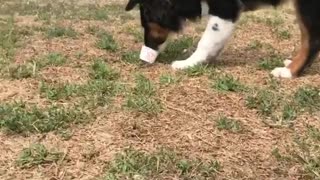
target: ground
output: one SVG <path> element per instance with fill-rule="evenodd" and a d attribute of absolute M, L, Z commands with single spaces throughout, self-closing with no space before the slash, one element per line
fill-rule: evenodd
<path fill-rule="evenodd" d="M 173 36 L 166 50 L 153 66 L 143 66 L 138 59 L 139 52 L 143 42 L 138 11 L 124 12 L 125 1 L 99 1 L 2 0 L 0 7 L 0 174 L 0 179 L 103 179 L 107 180 L 122 179 L 313 179 L 320 178 L 319 146 L 320 142 L 320 64 L 318 59 L 300 78 L 290 80 L 273 78 L 269 73 L 274 67 L 283 66 L 283 61 L 288 58 L 299 48 L 300 35 L 295 21 L 294 10 L 290 4 L 276 9 L 267 9 L 252 13 L 247 13 L 242 16 L 234 35 L 221 55 L 212 64 L 200 66 L 183 71 L 175 71 L 169 66 L 172 61 L 185 58 L 193 51 L 205 27 L 206 18 L 196 22 L 188 22 L 185 29 L 181 34 Z"/>

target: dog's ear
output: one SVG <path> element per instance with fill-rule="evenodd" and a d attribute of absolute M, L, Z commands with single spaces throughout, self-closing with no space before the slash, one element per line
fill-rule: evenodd
<path fill-rule="evenodd" d="M 129 1 L 125 9 L 127 11 L 129 11 L 133 9 L 137 4 L 141 3 L 142 0 L 129 0 Z"/>

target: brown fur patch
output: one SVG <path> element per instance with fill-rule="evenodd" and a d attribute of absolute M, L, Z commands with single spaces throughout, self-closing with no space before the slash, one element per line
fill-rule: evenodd
<path fill-rule="evenodd" d="M 150 34 L 153 38 L 160 39 L 166 39 L 169 33 L 169 30 L 168 30 L 164 28 L 163 28 L 157 24 L 155 23 L 150 23 L 148 24 L 150 29 Z"/>
<path fill-rule="evenodd" d="M 300 14 L 297 11 L 297 17 L 300 28 L 301 34 L 301 46 L 299 51 L 297 55 L 293 58 L 292 62 L 288 67 L 290 70 L 293 76 L 297 76 L 298 74 L 306 63 L 308 55 L 310 48 L 309 42 L 310 36 L 308 31 L 305 26 L 301 20 Z"/>

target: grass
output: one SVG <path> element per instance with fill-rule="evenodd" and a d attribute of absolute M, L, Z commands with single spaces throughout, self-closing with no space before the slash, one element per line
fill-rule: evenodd
<path fill-rule="evenodd" d="M 19 33 L 19 29 L 16 25 L 14 16 L 10 15 L 8 18 L 4 19 L 0 19 L 0 74 L 5 74 L 5 71 L 7 71 L 7 67 L 11 62 L 13 59 L 16 50 L 19 46 L 19 42 L 25 37 L 22 37 L 21 33 Z"/>
<path fill-rule="evenodd" d="M 177 83 L 179 80 L 180 79 L 174 76 L 175 75 L 168 74 L 164 74 L 162 75 L 161 75 L 159 79 L 160 85 L 166 86 Z"/>
<path fill-rule="evenodd" d="M 134 179 L 157 179 L 169 175 L 173 174 L 182 179 L 200 179 L 213 178 L 218 171 L 222 168 L 218 162 L 213 160 L 208 162 L 180 157 L 171 151 L 167 151 L 163 150 L 153 153 L 146 153 L 130 149 L 126 149 L 123 153 L 116 155 L 116 158 L 112 161 L 108 163 L 106 170 L 107 171 L 105 176 L 103 179 L 107 180 Z"/>
<path fill-rule="evenodd" d="M 271 116 L 275 110 L 277 106 L 279 99 L 279 98 L 273 91 L 267 90 L 260 90 L 253 94 L 248 95 L 246 99 L 246 106 L 251 109 L 257 109 L 260 114 L 266 116 Z"/>
<path fill-rule="evenodd" d="M 40 91 L 42 95 L 48 99 L 53 100 L 68 99 L 78 93 L 80 87 L 75 85 L 69 84 L 51 84 L 41 83 L 40 87 Z"/>
<path fill-rule="evenodd" d="M 127 63 L 132 64 L 139 64 L 140 62 L 140 56 L 139 58 L 140 52 L 138 51 L 127 51 L 129 52 L 124 52 L 122 55 L 122 60 Z"/>
<path fill-rule="evenodd" d="M 295 99 L 298 106 L 302 108 L 302 110 L 305 110 L 313 112 L 314 111 L 319 111 L 320 109 L 320 89 L 316 87 L 308 86 L 304 87 L 302 87 L 298 89 L 294 96 Z"/>
<path fill-rule="evenodd" d="M 96 45 L 99 49 L 106 50 L 110 52 L 116 52 L 119 48 L 119 47 L 117 43 L 112 35 L 107 33 L 101 33 L 98 37 L 99 39 L 96 44 Z"/>
<path fill-rule="evenodd" d="M 292 35 L 289 30 L 282 30 L 278 29 L 277 28 L 276 33 L 278 37 L 279 38 L 283 40 L 287 40 L 291 38 L 292 36 Z"/>
<path fill-rule="evenodd" d="M 258 40 L 253 40 L 253 42 L 252 40 L 248 46 L 248 49 L 253 50 L 258 50 L 263 48 L 264 47 L 264 43 Z"/>
<path fill-rule="evenodd" d="M 65 27 L 56 25 L 54 26 L 53 26 L 49 28 L 48 29 L 46 33 L 46 36 L 49 38 L 55 38 L 64 37 L 73 38 L 77 37 L 78 33 L 71 27 Z"/>
<path fill-rule="evenodd" d="M 36 74 L 37 73 L 35 64 L 31 63 L 27 63 L 25 64 L 16 65 L 12 65 L 9 67 L 8 74 L 9 72 L 9 77 L 13 79 L 22 79 L 31 78 L 35 76 Z"/>
<path fill-rule="evenodd" d="M 93 106 L 102 106 L 107 104 L 110 102 L 110 98 L 114 96 L 123 91 L 122 85 L 118 82 L 120 75 L 117 71 L 111 68 L 101 59 L 96 59 L 91 67 L 90 78 L 87 83 L 83 84 L 55 83 L 49 84 L 42 82 L 40 86 L 40 92 L 44 98 L 45 97 L 50 100 L 69 100 L 73 97 L 80 97 L 84 98 L 89 102 L 96 104 Z"/>
<path fill-rule="evenodd" d="M 278 55 L 276 55 L 274 54 L 269 57 L 265 57 L 260 59 L 258 65 L 259 69 L 266 70 L 272 70 L 277 67 L 281 67 L 284 66 L 283 62 L 283 58 Z"/>
<path fill-rule="evenodd" d="M 138 42 L 143 42 L 144 40 L 144 38 L 143 31 L 141 31 L 135 27 L 133 28 L 134 27 L 130 27 L 126 28 L 127 33 L 129 34 L 135 38 L 135 42 L 137 43 Z"/>
<path fill-rule="evenodd" d="M 192 77 L 198 77 L 204 75 L 209 72 L 212 71 L 214 71 L 214 69 L 209 67 L 206 65 L 198 65 L 191 67 L 187 69 L 184 71 L 187 76 Z"/>
<path fill-rule="evenodd" d="M 59 53 L 53 52 L 47 55 L 35 59 L 31 59 L 29 62 L 22 64 L 18 64 L 9 66 L 8 70 L 8 74 L 10 78 L 15 79 L 24 79 L 36 77 L 36 76 L 41 69 L 49 66 L 50 67 L 55 67 L 64 65 L 67 61 L 67 58 L 63 55 Z"/>
<path fill-rule="evenodd" d="M 21 153 L 19 155 L 16 161 L 17 166 L 21 168 L 31 168 L 37 166 L 49 165 L 50 164 L 57 163 L 62 160 L 62 159 L 64 155 L 62 152 L 52 151 L 54 150 L 49 150 L 42 144 L 31 144 L 30 147 L 23 149 Z"/>
<path fill-rule="evenodd" d="M 114 70 L 109 67 L 102 59 L 96 59 L 94 62 L 93 66 L 92 64 L 92 71 L 90 75 L 92 79 L 96 79 L 97 80 L 102 79 L 110 81 L 117 80 L 120 76 L 120 74 Z"/>
<path fill-rule="evenodd" d="M 159 58 L 159 62 L 168 63 L 172 62 L 174 60 L 182 60 L 187 57 L 187 54 L 184 52 L 192 46 L 194 42 L 193 38 L 189 37 L 182 37 L 174 41 L 169 42 L 165 50 L 160 54 Z"/>
<path fill-rule="evenodd" d="M 216 79 L 212 86 L 215 89 L 219 91 L 226 92 L 237 92 L 244 91 L 246 89 L 245 86 L 240 83 L 239 80 L 235 79 L 233 76 L 229 75 L 223 75 Z"/>
<path fill-rule="evenodd" d="M 226 130 L 234 133 L 238 133 L 243 131 L 243 126 L 240 121 L 235 120 L 224 116 L 221 116 L 217 119 L 216 124 L 217 128 L 220 130 Z"/>
<path fill-rule="evenodd" d="M 35 133 L 44 133 L 61 129 L 69 128 L 72 124 L 76 124 L 84 122 L 88 120 L 89 118 L 88 114 L 77 108 L 68 108 L 56 106 L 52 106 L 44 108 L 39 108 L 35 106 L 28 107 L 26 103 L 14 103 L 10 104 L 0 104 L 0 128 L 10 132 L 22 134 Z"/>
<path fill-rule="evenodd" d="M 136 84 L 129 95 L 127 95 L 126 105 L 125 105 L 127 108 L 151 115 L 155 115 L 161 112 L 162 110 L 161 102 L 156 98 L 156 89 L 151 81 L 141 74 L 136 76 Z"/>
<path fill-rule="evenodd" d="M 318 154 L 320 153 L 319 146 L 320 141 L 319 136 L 320 138 L 320 130 L 313 126 L 307 125 L 307 132 L 304 134 L 300 134 L 293 138 L 293 141 L 290 145 L 294 147 L 290 149 L 287 148 L 285 152 L 280 152 L 279 149 L 275 149 L 272 153 L 276 158 L 280 164 L 291 167 L 300 167 L 300 169 L 303 179 L 320 179 L 320 160 Z"/>
<path fill-rule="evenodd" d="M 282 92 L 278 93 L 278 88 L 268 89 L 264 89 L 258 90 L 251 94 L 247 95 L 246 102 L 246 106 L 251 109 L 256 109 L 259 114 L 272 119 L 281 123 L 293 122 L 297 117 L 305 112 L 311 112 L 309 113 L 317 112 L 320 108 L 320 93 L 319 95 L 320 90 L 318 88 L 310 86 L 306 86 L 297 89 L 297 91 L 293 94 L 287 95 L 289 94 L 283 94 Z"/>

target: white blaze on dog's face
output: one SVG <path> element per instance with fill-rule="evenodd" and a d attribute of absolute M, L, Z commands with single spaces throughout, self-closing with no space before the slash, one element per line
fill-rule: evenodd
<path fill-rule="evenodd" d="M 144 29 L 144 46 L 142 47 L 140 57 L 141 59 L 150 63 L 153 63 L 157 57 L 160 51 L 164 49 L 166 40 L 167 40 L 170 33 L 179 30 L 181 25 L 181 20 L 176 14 L 176 12 L 171 10 L 172 9 L 170 1 L 164 0 L 130 0 L 126 8 L 127 11 L 131 10 L 138 4 L 140 8 L 141 23 Z"/>

